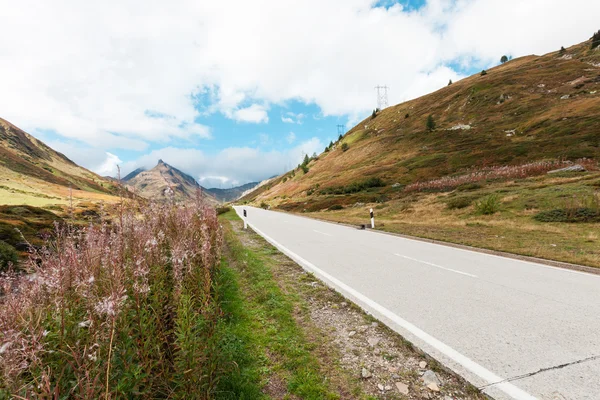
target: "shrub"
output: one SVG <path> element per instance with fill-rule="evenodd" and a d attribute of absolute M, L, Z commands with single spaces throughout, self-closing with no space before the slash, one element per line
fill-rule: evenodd
<path fill-rule="evenodd" d="M 481 74 L 479 75 L 483 76 L 487 75 L 487 71 L 486 70 L 482 70 Z"/>
<path fill-rule="evenodd" d="M 483 215 L 491 215 L 499 211 L 500 207 L 500 197 L 496 194 L 492 194 L 483 198 L 475 203 L 476 212 Z"/>
<path fill-rule="evenodd" d="M 453 82 L 450 78 L 448 85 L 449 86 L 453 84 Z"/>
<path fill-rule="evenodd" d="M 447 201 L 446 204 L 447 209 L 451 210 L 456 209 L 462 209 L 467 207 L 471 205 L 473 201 L 473 198 L 469 197 L 456 197 Z"/>
<path fill-rule="evenodd" d="M 10 273 L 0 277 L 0 286 L 5 292 L 0 301 L 0 398 L 96 398 L 165 398 L 208 398 L 214 391 L 219 371 L 226 367 L 220 360 L 220 341 L 216 334 L 220 308 L 214 292 L 214 279 L 220 259 L 222 236 L 215 210 L 203 204 L 182 206 L 160 205 L 127 208 L 110 224 L 91 225 L 80 229 L 70 226 L 57 229 L 57 241 L 38 253 L 26 263 L 27 269 L 36 273 L 37 279 Z"/>
<path fill-rule="evenodd" d="M 539 212 L 534 217 L 535 220 L 541 222 L 556 222 L 571 223 L 600 222 L 600 211 L 597 209 L 585 207 L 578 208 L 565 208 Z"/>
<path fill-rule="evenodd" d="M 410 117 L 409 113 L 406 113 L 405 115 L 405 119 L 408 119 Z"/>
<path fill-rule="evenodd" d="M 377 115 L 377 110 L 373 110 L 371 117 L 371 119 L 374 119 Z"/>
<path fill-rule="evenodd" d="M 566 50 L 562 45 L 559 51 L 559 55 L 564 55 L 566 52 Z"/>
<path fill-rule="evenodd" d="M 331 206 L 327 209 L 331 211 L 337 210 L 341 210 L 345 208 L 341 205 L 339 204 L 335 204 Z"/>
<path fill-rule="evenodd" d="M 599 46 L 600 46 L 600 29 L 599 31 L 594 33 L 591 39 L 592 40 L 591 47 L 592 50 Z"/>
<path fill-rule="evenodd" d="M 503 64 L 509 61 L 508 57 L 505 55 L 503 55 L 500 60 L 501 63 Z"/>
<path fill-rule="evenodd" d="M 223 206 L 221 207 L 217 207 L 216 209 L 217 215 L 220 215 L 228 212 L 231 211 L 231 207 L 227 206 Z"/>
<path fill-rule="evenodd" d="M 301 165 L 301 168 L 304 174 L 307 174 L 309 172 L 309 168 L 305 165 Z"/>
<path fill-rule="evenodd" d="M 359 182 L 355 182 L 349 185 L 340 187 L 335 187 L 324 189 L 319 192 L 322 194 L 350 194 L 355 193 L 371 188 L 377 187 L 381 187 L 386 186 L 382 179 L 377 177 L 373 177 Z"/>
<path fill-rule="evenodd" d="M 429 115 L 426 122 L 426 126 L 427 130 L 431 132 L 432 131 L 435 129 L 436 125 L 432 115 Z"/>
<path fill-rule="evenodd" d="M 341 133 L 338 138 L 338 141 L 341 141 L 343 137 Z"/>
<path fill-rule="evenodd" d="M 10 265 L 16 266 L 18 260 L 18 256 L 17 252 L 15 248 L 9 244 L 5 242 L 0 240 L 0 272 L 6 271 Z"/>
<path fill-rule="evenodd" d="M 348 150 L 349 149 L 349 145 L 347 143 L 343 143 L 341 147 L 341 150 L 344 152 Z"/>
<path fill-rule="evenodd" d="M 265 201 L 261 202 L 260 207 L 261 208 L 266 210 L 269 209 L 269 205 L 265 202 L 263 202 Z"/>

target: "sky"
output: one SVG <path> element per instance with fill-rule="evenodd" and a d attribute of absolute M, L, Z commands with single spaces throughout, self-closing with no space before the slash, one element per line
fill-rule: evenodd
<path fill-rule="evenodd" d="M 304 154 L 320 153 L 328 143 L 338 137 L 338 124 L 350 128 L 377 107 L 375 85 L 387 85 L 390 105 L 421 96 L 497 63 L 502 55 L 517 57 L 532 54 L 543 54 L 587 40 L 599 27 L 600 1 L 580 0 L 303 0 L 155 0 L 51 1 L 0 0 L 0 116 L 35 136 L 79 164 L 101 175 L 117 176 L 117 165 L 123 175 L 139 167 L 152 168 L 160 159 L 192 175 L 205 187 L 231 187 L 283 173 L 299 163 Z"/>

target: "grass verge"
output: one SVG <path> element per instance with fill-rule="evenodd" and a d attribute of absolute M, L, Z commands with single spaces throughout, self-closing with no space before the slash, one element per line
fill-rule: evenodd
<path fill-rule="evenodd" d="M 276 250 L 266 248 L 259 252 L 244 247 L 233 231 L 229 221 L 238 219 L 234 212 L 228 212 L 221 217 L 225 232 L 226 252 L 223 260 L 219 279 L 222 309 L 226 317 L 221 327 L 223 335 L 222 348 L 228 362 L 238 364 L 231 374 L 221 378 L 216 397 L 222 399 L 239 399 L 284 398 L 295 396 L 305 399 L 336 399 L 341 398 L 329 386 L 328 381 L 321 372 L 318 360 L 312 352 L 314 348 L 294 319 L 295 307 L 294 301 L 281 290 L 274 278 L 269 265 L 269 255 Z"/>

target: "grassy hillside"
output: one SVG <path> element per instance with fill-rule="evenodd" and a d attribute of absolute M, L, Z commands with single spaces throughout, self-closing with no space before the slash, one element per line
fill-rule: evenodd
<path fill-rule="evenodd" d="M 452 84 L 426 96 L 390 107 L 362 121 L 328 149 L 306 165 L 277 178 L 241 199 L 290 211 L 315 213 L 321 217 L 344 222 L 366 222 L 365 210 L 373 206 L 386 219 L 383 229 L 509 251 L 600 266 L 600 253 L 585 244 L 587 232 L 599 228 L 594 216 L 585 219 L 576 225 L 565 221 L 538 221 L 533 218 L 542 212 L 570 213 L 579 208 L 591 209 L 591 215 L 597 212 L 597 161 L 600 155 L 600 50 L 591 50 L 589 41 L 559 52 L 519 58 Z M 547 232 L 535 238 L 546 242 L 544 249 L 531 246 L 531 238 L 523 243 L 492 243 L 484 238 L 503 236 L 499 225 L 510 225 L 513 237 L 530 237 L 532 233 Z M 570 165 L 570 161 L 584 164 L 589 172 L 553 175 L 545 175 L 549 170 Z M 493 194 L 500 207 L 488 216 L 481 213 L 475 204 Z M 462 207 L 447 206 L 446 202 L 468 194 Z M 430 115 L 435 127 L 428 130 L 427 121 Z M 565 242 L 564 248 L 556 244 L 558 238 Z"/>

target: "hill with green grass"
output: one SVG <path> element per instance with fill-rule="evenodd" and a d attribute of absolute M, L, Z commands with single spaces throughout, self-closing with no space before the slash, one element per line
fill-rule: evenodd
<path fill-rule="evenodd" d="M 301 202 L 304 208 L 321 209 L 329 207 L 331 201 L 323 201 L 323 197 L 343 193 L 345 198 L 335 200 L 345 205 L 363 201 L 374 201 L 382 196 L 395 197 L 402 187 L 413 184 L 494 166 L 527 164 L 545 160 L 574 160 L 599 157 L 600 151 L 600 47 L 592 49 L 590 40 L 570 48 L 541 56 L 528 56 L 515 59 L 481 73 L 476 74 L 425 96 L 384 109 L 363 120 L 316 158 L 247 195 L 242 200 L 268 201 L 283 207 L 292 207 L 294 202 Z"/>
<path fill-rule="evenodd" d="M 591 40 L 572 47 L 542 56 L 529 56 L 515 59 L 452 84 L 428 95 L 384 109 L 362 121 L 315 158 L 307 158 L 297 168 L 267 182 L 241 198 L 239 202 L 309 215 L 316 218 L 353 224 L 369 224 L 369 209 L 375 209 L 376 229 L 545 259 L 600 267 L 600 119 L 600 47 L 592 49 Z M 548 173 L 568 167 L 565 171 Z"/>

